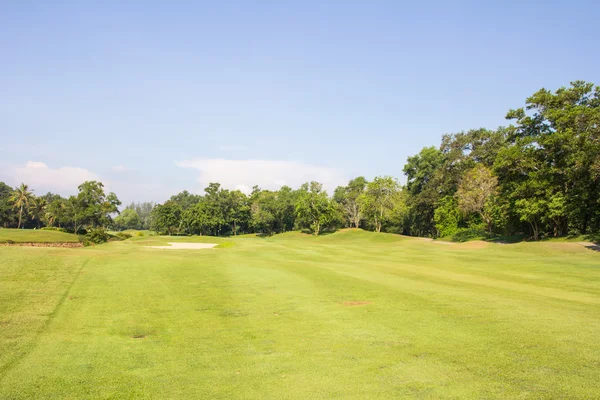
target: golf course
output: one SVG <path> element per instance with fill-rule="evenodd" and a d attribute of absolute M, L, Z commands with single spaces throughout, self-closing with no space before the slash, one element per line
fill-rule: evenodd
<path fill-rule="evenodd" d="M 204 236 L 144 236 L 82 248 L 60 248 L 13 246 L 0 247 L 0 399 L 162 398 L 253 399 L 413 398 L 418 399 L 587 399 L 600 398 L 600 252 L 585 244 L 554 241 L 508 244 L 481 242 L 451 243 L 352 229 L 315 237 L 294 231 L 265 238 L 253 235 L 224 238 Z M 171 243 L 212 243 L 215 248 L 151 248 Z M 29 231 L 29 236 L 63 234 L 59 232 Z M 3 239 L 19 231 L 2 229 Z"/>

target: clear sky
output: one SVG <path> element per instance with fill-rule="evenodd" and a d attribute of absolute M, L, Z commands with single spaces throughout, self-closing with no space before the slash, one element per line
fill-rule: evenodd
<path fill-rule="evenodd" d="M 438 145 L 442 134 L 482 127 L 493 128 L 505 124 L 506 110 L 522 106 L 526 97 L 542 87 L 554 90 L 576 79 L 600 83 L 600 3 L 596 1 L 413 2 L 391 1 L 243 1 L 147 2 L 9 1 L 0 3 L 0 179 L 13 186 L 25 180 L 39 195 L 48 190 L 71 194 L 84 179 L 100 179 L 124 200 L 163 200 L 183 189 L 199 193 L 209 181 L 221 181 L 226 187 L 247 189 L 255 183 L 266 189 L 285 184 L 296 186 L 306 180 L 321 180 L 330 188 L 355 176 L 392 175 L 401 179 L 405 159 L 425 146 Z"/>

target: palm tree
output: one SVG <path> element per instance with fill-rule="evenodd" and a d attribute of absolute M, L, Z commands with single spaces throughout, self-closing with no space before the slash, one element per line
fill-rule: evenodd
<path fill-rule="evenodd" d="M 40 223 L 45 219 L 45 214 L 47 206 L 47 202 L 45 198 L 34 198 L 31 204 L 29 212 L 32 218 L 36 220 L 38 228 L 40 227 Z"/>
<path fill-rule="evenodd" d="M 20 229 L 22 220 L 22 216 L 24 209 L 28 209 L 33 200 L 33 195 L 26 184 L 22 183 L 19 187 L 14 190 L 11 195 L 10 200 L 13 204 L 13 208 L 19 208 L 19 214 L 18 229 Z"/>
<path fill-rule="evenodd" d="M 60 224 L 64 219 L 65 207 L 66 207 L 64 199 L 56 199 L 49 203 L 46 208 L 44 218 L 48 226 L 53 226 L 56 222 L 60 228 Z"/>

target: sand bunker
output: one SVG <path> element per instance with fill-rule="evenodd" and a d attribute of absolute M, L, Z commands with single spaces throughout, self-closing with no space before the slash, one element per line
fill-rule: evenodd
<path fill-rule="evenodd" d="M 204 249 L 213 248 L 218 245 L 214 243 L 177 243 L 169 242 L 167 246 L 145 246 L 149 248 L 162 249 L 174 250 L 187 249 Z"/>

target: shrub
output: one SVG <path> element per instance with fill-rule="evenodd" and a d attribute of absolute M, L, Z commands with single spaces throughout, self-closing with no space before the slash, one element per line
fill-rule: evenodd
<path fill-rule="evenodd" d="M 52 231 L 56 231 L 65 233 L 69 232 L 64 228 L 60 227 L 43 227 L 39 229 L 41 230 Z"/>
<path fill-rule="evenodd" d="M 136 231 L 136 236 L 138 237 L 142 237 L 144 236 L 144 232 L 138 231 L 137 233 Z"/>
<path fill-rule="evenodd" d="M 480 228 L 474 227 L 472 228 L 458 228 L 452 236 L 452 241 L 459 242 L 465 242 L 471 240 L 483 240 L 488 238 L 487 230 Z"/>
<path fill-rule="evenodd" d="M 91 228 L 85 236 L 85 239 L 94 244 L 99 244 L 104 243 L 108 241 L 110 236 L 106 231 L 104 228 L 99 227 L 99 228 Z M 85 242 L 84 240 L 84 244 L 85 246 Z"/>
<path fill-rule="evenodd" d="M 434 214 L 435 225 L 440 237 L 451 236 L 457 233 L 459 229 L 458 226 L 460 218 L 456 200 L 453 196 L 446 196 L 441 201 L 439 206 L 435 209 Z"/>
<path fill-rule="evenodd" d="M 132 234 L 124 232 L 117 232 L 115 236 L 121 240 L 126 240 L 132 237 Z"/>

